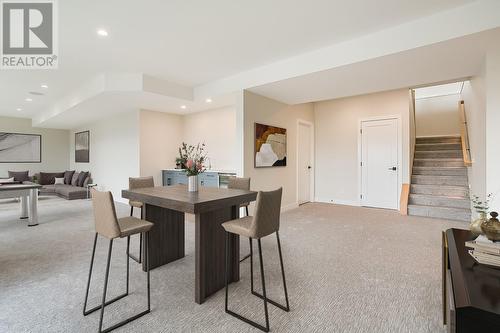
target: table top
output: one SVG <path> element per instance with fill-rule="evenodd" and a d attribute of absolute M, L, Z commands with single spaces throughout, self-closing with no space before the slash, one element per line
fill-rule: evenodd
<path fill-rule="evenodd" d="M 29 189 L 40 188 L 43 186 L 38 184 L 29 182 L 26 182 L 21 184 L 19 183 L 11 184 L 13 183 L 7 184 L 0 184 L 0 191 L 16 190 Z"/>
<path fill-rule="evenodd" d="M 500 268 L 494 268 L 477 263 L 468 253 L 469 248 L 465 247 L 465 242 L 475 238 L 471 232 L 467 230 L 455 229 L 449 229 L 446 233 L 448 241 L 449 261 L 453 285 L 455 292 L 455 304 L 456 308 L 474 307 L 500 316 Z"/>
<path fill-rule="evenodd" d="M 255 201 L 258 192 L 252 191 L 207 187 L 201 186 L 198 192 L 188 192 L 186 184 L 169 186 L 142 188 L 131 190 L 122 190 L 122 197 L 132 200 L 161 207 L 188 213 L 201 213 L 215 210 L 222 207 L 239 205 L 248 202 Z"/>

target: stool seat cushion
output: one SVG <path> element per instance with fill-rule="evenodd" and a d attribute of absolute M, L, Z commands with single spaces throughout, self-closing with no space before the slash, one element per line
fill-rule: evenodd
<path fill-rule="evenodd" d="M 121 238 L 140 233 L 149 231 L 153 227 L 153 223 L 134 217 L 125 217 L 120 219 L 119 217 L 118 222 L 120 230 L 120 236 Z"/>
<path fill-rule="evenodd" d="M 129 202 L 130 206 L 138 208 L 142 208 L 143 204 L 142 202 L 134 201 L 130 200 Z"/>
<path fill-rule="evenodd" d="M 245 217 L 229 221 L 222 224 L 222 227 L 228 232 L 242 236 L 247 237 L 252 237 L 250 228 L 251 228 L 253 218 L 252 216 L 248 216 L 246 217 Z"/>

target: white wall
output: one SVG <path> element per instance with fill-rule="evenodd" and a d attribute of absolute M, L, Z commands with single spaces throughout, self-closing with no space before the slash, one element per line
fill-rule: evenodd
<path fill-rule="evenodd" d="M 460 135 L 460 115 L 458 107 L 458 103 L 461 95 L 455 94 L 453 95 L 439 96 L 420 99 L 416 100 L 415 110 L 416 116 L 416 133 L 417 137 L 426 136 L 435 136 L 456 135 Z"/>
<path fill-rule="evenodd" d="M 42 134 L 42 163 L 0 163 L 0 177 L 7 177 L 8 171 L 22 171 L 29 170 L 31 175 L 40 171 L 47 172 L 58 172 L 67 170 L 69 166 L 69 157 L 70 145 L 68 136 L 69 130 L 38 128 L 33 129 L 31 119 L 5 117 L 0 117 L 0 132 L 9 132 L 27 134 Z"/>
<path fill-rule="evenodd" d="M 183 117 L 179 115 L 169 114 L 169 113 L 141 110 L 140 113 L 140 176 L 153 176 L 155 181 L 155 185 L 159 186 L 162 185 L 162 179 L 161 170 L 175 167 L 175 160 L 178 155 L 178 148 L 182 142 L 183 132 Z"/>
<path fill-rule="evenodd" d="M 230 107 L 190 114 L 183 116 L 183 142 L 194 145 L 203 141 L 206 145 L 206 148 L 212 169 L 234 171 L 237 169 L 236 146 L 236 112 L 234 107 Z"/>
<path fill-rule="evenodd" d="M 477 195 L 483 199 L 486 197 L 486 132 L 485 128 L 486 124 L 486 105 L 484 68 L 483 66 L 482 74 L 465 82 L 461 97 L 464 101 L 470 147 L 472 166 L 468 168 L 468 176 L 471 192 L 471 194 Z"/>
<path fill-rule="evenodd" d="M 297 206 L 297 162 L 296 158 L 297 154 L 296 150 L 297 138 L 297 120 L 302 119 L 310 122 L 314 122 L 314 116 L 313 105 L 310 103 L 291 106 L 276 101 L 253 93 L 245 90 L 244 98 L 244 177 L 251 177 L 251 188 L 254 190 L 273 190 L 283 186 L 282 208 L 287 209 Z M 255 122 L 269 125 L 273 125 L 287 129 L 287 167 L 254 168 L 254 126 Z"/>
<path fill-rule="evenodd" d="M 359 175 L 358 170 L 359 162 L 358 153 L 359 121 L 364 118 L 399 115 L 401 119 L 402 133 L 402 161 L 403 183 L 409 183 L 409 161 L 410 157 L 409 146 L 409 101 L 407 89 L 393 91 L 325 101 L 314 103 L 315 124 L 316 136 L 315 140 L 316 146 L 316 197 L 318 201 L 355 205 L 359 205 Z"/>
<path fill-rule="evenodd" d="M 121 190 L 128 188 L 128 177 L 136 177 L 140 175 L 139 163 L 140 163 L 139 148 L 139 111 L 130 111 L 121 113 L 86 126 L 83 126 L 70 132 L 69 137 L 71 146 L 70 153 L 70 169 L 80 171 L 90 171 L 92 176 L 93 182 L 98 184 L 100 190 L 111 190 L 116 201 L 127 202 L 121 196 Z M 90 163 L 76 163 L 74 153 L 74 134 L 77 132 L 90 130 Z"/>

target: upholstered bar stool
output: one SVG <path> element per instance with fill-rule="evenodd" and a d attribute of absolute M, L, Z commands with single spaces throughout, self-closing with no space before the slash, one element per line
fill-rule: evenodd
<path fill-rule="evenodd" d="M 231 189 L 250 190 L 250 186 L 251 178 L 230 177 L 228 181 L 228 188 Z M 249 210 L 248 208 L 250 203 L 244 203 L 240 205 L 240 209 L 244 207 L 246 212 L 246 216 L 249 216 Z M 246 254 L 242 259 L 241 257 L 240 262 L 244 261 L 245 260 L 250 257 L 250 254 Z"/>
<path fill-rule="evenodd" d="M 150 312 L 150 281 L 149 258 L 148 244 L 149 240 L 149 231 L 154 224 L 134 217 L 117 218 L 113 198 L 111 192 L 102 192 L 92 189 L 92 197 L 95 221 L 95 235 L 91 259 L 88 279 L 83 310 L 84 317 L 100 309 L 99 332 L 109 332 L 130 322 Z M 105 306 L 110 304 L 128 295 L 129 289 L 129 258 L 130 236 L 141 233 L 145 233 L 146 250 L 145 254 L 147 277 L 147 309 L 141 312 L 103 330 L 103 319 Z M 106 300 L 106 296 L 109 274 L 113 242 L 114 239 L 127 237 L 126 292 L 110 300 Z M 109 239 L 109 244 L 102 299 L 102 303 L 99 305 L 87 310 L 87 304 L 93 266 L 98 235 L 102 236 Z"/>
<path fill-rule="evenodd" d="M 129 180 L 129 189 L 133 190 L 134 189 L 143 188 L 154 187 L 154 177 L 138 177 L 134 178 L 130 177 Z M 134 208 L 140 208 L 141 218 L 143 218 L 143 203 L 141 202 L 129 200 L 129 204 L 131 208 L 130 212 L 130 216 L 133 216 Z M 141 263 L 142 255 L 142 233 L 139 236 L 140 243 L 139 244 L 139 256 L 137 257 L 129 253 L 129 255 L 135 262 Z"/>
<path fill-rule="evenodd" d="M 279 235 L 280 213 L 282 192 L 282 188 L 274 191 L 266 192 L 259 191 L 257 197 L 254 217 L 248 216 L 223 223 L 222 225 L 226 232 L 225 268 L 225 312 L 249 324 L 266 332 L 269 332 L 269 319 L 267 302 L 287 312 L 289 311 L 289 303 L 281 248 Z M 249 238 L 250 247 L 251 277 L 251 290 L 252 294 L 262 299 L 264 304 L 265 320 L 265 327 L 228 309 L 228 288 L 229 254 L 229 247 L 230 233 Z M 276 232 L 277 243 L 282 275 L 286 306 L 281 305 L 277 302 L 267 298 L 266 293 L 264 267 L 262 254 L 261 239 Z M 262 294 L 257 293 L 254 289 L 253 278 L 253 239 L 257 239 L 260 263 L 260 267 L 262 286 Z"/>

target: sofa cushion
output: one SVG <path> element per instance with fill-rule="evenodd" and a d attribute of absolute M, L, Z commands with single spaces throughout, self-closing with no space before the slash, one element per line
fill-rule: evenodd
<path fill-rule="evenodd" d="M 28 181 L 30 180 L 29 175 L 29 171 L 8 171 L 8 178 L 12 178 L 13 177 L 15 181 L 22 181 L 20 182 Z"/>
<path fill-rule="evenodd" d="M 41 194 L 55 194 L 56 192 L 56 185 L 43 185 L 39 190 Z M 58 186 L 60 186 L 59 184 Z"/>
<path fill-rule="evenodd" d="M 78 178 L 80 173 L 79 172 L 75 172 L 72 177 L 71 184 L 73 186 L 77 186 L 77 184 Z"/>
<path fill-rule="evenodd" d="M 81 171 L 78 177 L 77 184 L 77 186 L 82 187 L 83 187 L 85 181 L 88 176 L 89 172 L 85 172 Z"/>
<path fill-rule="evenodd" d="M 55 191 L 58 195 L 70 200 L 77 199 L 81 199 L 86 198 L 87 193 L 86 189 L 85 189 L 81 187 L 77 187 L 70 185 L 59 185 L 55 186 Z"/>
<path fill-rule="evenodd" d="M 55 182 L 55 178 L 63 178 L 64 176 L 64 172 L 56 173 L 50 173 L 40 172 L 40 176 L 39 183 L 41 185 L 47 185 L 54 184 Z"/>
<path fill-rule="evenodd" d="M 75 173 L 75 170 L 71 170 L 73 171 L 65 171 L 64 176 L 64 184 L 71 185 L 72 178 L 74 173 Z"/>

